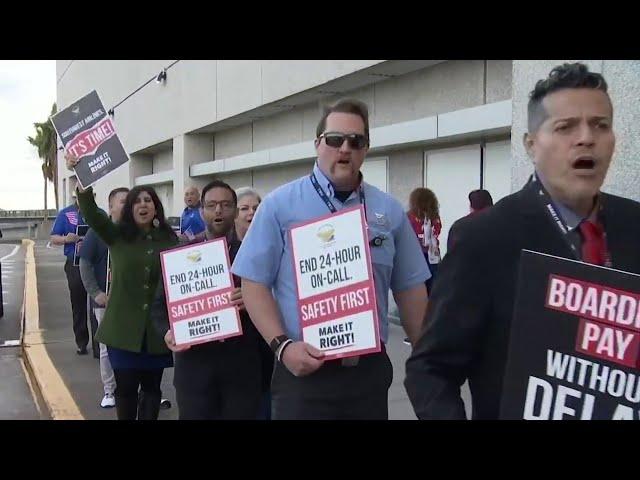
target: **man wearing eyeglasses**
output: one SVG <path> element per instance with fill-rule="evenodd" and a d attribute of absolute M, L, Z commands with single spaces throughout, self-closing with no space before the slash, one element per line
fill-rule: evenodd
<path fill-rule="evenodd" d="M 312 172 L 277 189 L 264 199 L 242 244 L 232 268 L 233 273 L 241 277 L 243 296 L 247 310 L 258 330 L 271 346 L 277 359 L 272 380 L 272 419 L 388 419 L 388 392 L 392 379 L 392 367 L 383 344 L 381 352 L 343 359 L 324 361 L 322 351 L 302 341 L 289 233 L 291 226 L 362 204 L 365 208 L 382 343 L 387 342 L 389 332 L 387 298 L 391 287 L 400 310 L 403 325 L 409 338 L 416 341 L 425 310 L 427 294 L 424 283 L 430 274 L 416 238 L 400 203 L 363 180 L 360 170 L 369 147 L 368 108 L 361 101 L 345 99 L 325 109 L 317 127 L 315 145 L 318 157 Z"/>
<path fill-rule="evenodd" d="M 193 346 L 177 346 L 170 330 L 163 282 L 159 282 L 158 288 L 151 310 L 151 317 L 158 331 L 164 336 L 166 345 L 175 353 L 174 387 L 175 386 L 180 420 L 192 420 L 255 419 L 258 414 L 262 393 L 260 349 L 258 341 L 262 342 L 243 305 L 240 288 L 236 288 L 231 297 L 232 304 L 239 306 L 243 335 Z M 202 215 L 206 223 L 205 238 L 192 240 L 193 244 L 226 236 L 229 251 L 229 257 L 232 262 L 241 242 L 233 235 L 234 221 L 238 214 L 236 193 L 227 183 L 214 180 L 202 189 Z M 239 279 L 233 278 L 237 287 Z"/>

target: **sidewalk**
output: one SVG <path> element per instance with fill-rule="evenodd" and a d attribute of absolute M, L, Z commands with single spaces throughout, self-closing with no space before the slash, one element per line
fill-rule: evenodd
<path fill-rule="evenodd" d="M 60 247 L 46 248 L 46 241 L 38 241 L 35 246 L 35 252 L 40 322 L 40 326 L 47 352 L 84 418 L 92 420 L 116 420 L 116 408 L 104 409 L 99 406 L 103 393 L 98 360 L 94 358 L 89 345 L 89 355 L 77 356 L 72 327 L 72 318 L 68 287 L 63 267 L 65 260 Z M 160 419 L 177 419 L 177 410 L 173 385 L 173 369 L 166 369 L 162 385 L 163 396 L 171 401 L 173 408 L 160 411 Z"/>
<path fill-rule="evenodd" d="M 41 417 L 29 384 L 22 360 L 21 350 L 19 343 L 21 332 L 21 312 L 24 288 L 24 249 L 19 243 L 11 242 L 2 242 L 0 246 L 0 262 L 2 266 L 2 282 L 4 314 L 0 321 L 0 379 L 2 387 L 0 391 L 0 420 L 37 420 Z"/>
<path fill-rule="evenodd" d="M 46 417 L 46 411 L 41 415 L 35 402 L 34 396 L 29 385 L 22 363 L 20 347 L 6 347 L 0 349 L 0 378 L 2 381 L 2 387 L 0 390 L 0 420 L 38 420 Z"/>
<path fill-rule="evenodd" d="M 88 356 L 78 356 L 75 352 L 75 344 L 73 339 L 72 322 L 69 294 L 63 267 L 64 259 L 61 247 L 46 248 L 46 242 L 40 241 L 35 244 L 35 254 L 39 303 L 40 326 L 47 353 L 60 375 L 82 415 L 86 419 L 116 419 L 115 409 L 103 409 L 98 406 L 103 394 L 99 370 L 99 361 L 93 358 L 90 346 Z M 392 385 L 389 392 L 389 419 L 394 420 L 412 420 L 416 418 L 407 396 L 403 383 L 405 375 L 405 363 L 410 353 L 410 346 L 403 344 L 404 332 L 400 326 L 390 323 L 390 331 L 387 351 L 393 364 L 394 376 Z M 177 419 L 178 412 L 173 382 L 173 369 L 165 369 L 162 386 L 163 397 L 169 399 L 173 405 L 170 410 L 160 410 L 160 419 Z M 463 387 L 463 398 L 468 404 L 468 392 Z"/>

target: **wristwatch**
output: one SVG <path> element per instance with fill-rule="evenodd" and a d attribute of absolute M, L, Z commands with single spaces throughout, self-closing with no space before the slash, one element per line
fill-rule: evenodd
<path fill-rule="evenodd" d="M 290 338 L 286 335 L 279 335 L 272 339 L 270 343 L 270 347 L 273 353 L 276 354 L 281 345 Z"/>

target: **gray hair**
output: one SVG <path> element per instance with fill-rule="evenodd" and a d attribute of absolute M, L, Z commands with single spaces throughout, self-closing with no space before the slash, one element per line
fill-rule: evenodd
<path fill-rule="evenodd" d="M 259 193 L 254 188 L 246 186 L 247 187 L 241 187 L 237 189 L 236 188 L 236 193 L 238 201 L 242 198 L 249 195 L 257 198 L 260 203 L 261 201 L 261 197 Z"/>

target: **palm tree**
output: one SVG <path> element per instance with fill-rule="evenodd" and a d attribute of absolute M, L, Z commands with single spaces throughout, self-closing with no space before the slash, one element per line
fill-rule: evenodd
<path fill-rule="evenodd" d="M 33 124 L 36 131 L 36 138 L 29 136 L 27 139 L 30 144 L 37 148 L 38 155 L 43 161 L 42 166 L 42 170 L 44 181 L 44 198 L 45 220 L 47 217 L 47 187 L 48 181 L 52 182 L 54 186 L 56 209 L 58 209 L 58 192 L 57 151 L 57 135 L 51 122 L 48 120 L 42 123 L 36 122 Z M 54 101 L 50 115 L 54 115 L 57 111 L 56 103 Z"/>

